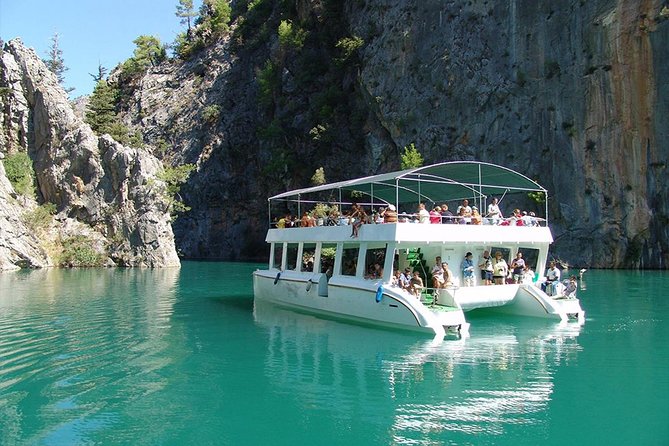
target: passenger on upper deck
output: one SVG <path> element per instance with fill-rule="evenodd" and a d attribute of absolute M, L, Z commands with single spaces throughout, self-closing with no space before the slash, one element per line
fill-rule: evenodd
<path fill-rule="evenodd" d="M 276 227 L 280 229 L 283 229 L 287 227 L 287 223 L 290 222 L 290 215 L 291 214 L 287 213 L 285 215 L 278 220 Z"/>
<path fill-rule="evenodd" d="M 349 215 L 352 227 L 352 232 L 351 237 L 357 238 L 358 236 L 360 226 L 366 222 L 367 215 L 362 206 L 356 203 L 352 203 L 352 209 L 350 215 Z"/>
<path fill-rule="evenodd" d="M 501 211 L 499 207 L 497 198 L 493 198 L 491 203 L 488 206 L 486 217 L 490 219 L 491 224 L 495 225 L 499 224 L 503 217 Z"/>
<path fill-rule="evenodd" d="M 445 224 L 450 224 L 454 223 L 453 216 L 452 212 L 448 210 L 448 205 L 445 203 L 441 205 L 441 211 L 442 223 Z"/>
<path fill-rule="evenodd" d="M 441 222 L 441 209 L 439 206 L 435 206 L 429 213 L 430 217 L 429 218 L 430 223 L 433 224 L 440 224 Z"/>
<path fill-rule="evenodd" d="M 457 215 L 463 215 L 461 212 L 464 210 L 464 217 L 466 218 L 470 218 L 472 213 L 472 209 L 469 205 L 469 203 L 467 199 L 462 200 L 462 204 L 458 207 L 457 211 Z"/>
<path fill-rule="evenodd" d="M 393 204 L 389 204 L 383 213 L 383 222 L 386 223 L 397 223 L 398 217 L 397 213 L 396 208 Z"/>
<path fill-rule="evenodd" d="M 311 216 L 309 215 L 307 211 L 304 211 L 301 219 L 300 226 L 303 227 L 313 227 L 315 226 L 315 222 Z"/>
<path fill-rule="evenodd" d="M 454 223 L 459 224 L 467 224 L 471 219 L 470 217 L 466 217 L 466 210 L 460 206 L 459 210 L 460 209 L 458 214 L 454 220 Z"/>
<path fill-rule="evenodd" d="M 339 210 L 337 205 L 332 205 L 328 213 L 327 224 L 329 226 L 335 226 L 339 224 L 339 219 L 340 215 Z"/>
<path fill-rule="evenodd" d="M 477 208 L 473 206 L 472 211 L 471 224 L 476 225 L 481 225 L 482 223 L 482 218 Z"/>
<path fill-rule="evenodd" d="M 430 223 L 430 215 L 428 211 L 426 210 L 425 205 L 424 203 L 420 203 L 418 206 L 418 211 L 417 215 L 419 223 L 423 224 L 427 224 Z"/>

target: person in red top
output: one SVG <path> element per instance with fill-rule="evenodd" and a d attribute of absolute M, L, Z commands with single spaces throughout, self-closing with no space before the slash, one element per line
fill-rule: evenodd
<path fill-rule="evenodd" d="M 441 222 L 441 208 L 438 206 L 434 207 L 429 213 L 429 220 L 431 224 L 440 224 Z"/>

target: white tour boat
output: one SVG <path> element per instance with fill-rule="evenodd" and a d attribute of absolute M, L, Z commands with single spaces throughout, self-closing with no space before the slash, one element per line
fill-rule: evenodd
<path fill-rule="evenodd" d="M 505 274 L 495 285 L 486 285 L 478 265 L 487 265 L 482 256 L 488 251 L 495 259 L 503 258 L 509 266 L 519 252 L 536 277 L 544 277 L 552 235 L 547 223 L 547 204 L 542 218 L 517 215 L 509 219 L 490 217 L 484 211 L 480 224 L 469 216 L 432 218 L 436 223 L 420 223 L 415 213 L 421 202 L 429 208 L 447 203 L 453 209 L 465 199 L 483 211 L 494 197 L 507 202 L 524 193 L 521 201 L 526 203 L 528 193 L 547 201 L 547 191 L 526 176 L 501 166 L 479 162 L 447 162 L 438 164 L 291 191 L 269 198 L 270 228 L 265 239 L 270 245 L 269 267 L 254 272 L 254 298 L 289 307 L 367 323 L 427 331 L 443 337 L 448 329 L 466 333 L 469 327 L 463 312 L 481 308 L 491 308 L 512 314 L 553 318 L 563 322 L 575 320 L 583 324 L 585 316 L 573 289 L 565 296 L 561 286 L 548 286 L 550 295 L 542 290 L 541 281 L 525 276 L 525 282 L 515 283 Z M 340 212 L 354 203 L 361 205 L 368 212 L 382 208 L 400 211 L 397 223 L 382 223 L 380 215 L 364 225 Z M 436 289 L 432 285 L 432 269 L 437 257 L 446 262 L 451 273 L 450 282 Z M 394 273 L 406 270 L 418 275 L 424 287 L 402 288 L 394 279 Z M 462 266 L 466 253 L 472 253 L 474 279 L 466 280 Z M 283 216 L 290 211 L 300 216 L 309 210 L 314 218 L 306 217 L 292 226 Z M 282 216 L 277 223 L 271 216 Z"/>

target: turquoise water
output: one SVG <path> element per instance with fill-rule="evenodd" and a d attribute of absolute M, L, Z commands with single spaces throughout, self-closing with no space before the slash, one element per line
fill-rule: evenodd
<path fill-rule="evenodd" d="M 587 271 L 580 297 L 587 314 L 586 325 L 560 328 L 553 322 L 483 313 L 470 315 L 471 337 L 464 340 L 452 338 L 438 344 L 420 335 L 331 321 L 263 305 L 254 308 L 251 279 L 252 264 L 186 262 L 180 270 L 51 270 L 0 274 L 0 445 L 188 444 L 266 445 L 520 445 L 669 444 L 669 297 L 666 288 L 668 272 Z"/>

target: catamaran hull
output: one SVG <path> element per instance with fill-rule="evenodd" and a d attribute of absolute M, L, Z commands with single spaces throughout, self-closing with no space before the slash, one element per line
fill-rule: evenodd
<path fill-rule="evenodd" d="M 510 284 L 506 285 L 496 285 L 468 288 L 461 288 L 453 293 L 453 298 L 466 312 L 480 308 L 493 309 L 498 312 L 515 315 L 555 319 L 564 322 L 575 320 L 582 324 L 585 320 L 585 314 L 580 305 L 580 301 L 575 298 L 556 298 L 549 296 L 536 286 L 520 284 Z"/>
<path fill-rule="evenodd" d="M 467 331 L 469 326 L 461 310 L 434 312 L 414 298 L 405 293 L 393 288 L 386 289 L 381 283 L 344 278 L 332 279 L 328 282 L 324 275 L 318 274 L 312 276 L 286 271 L 282 272 L 265 270 L 253 272 L 254 293 L 256 298 L 304 311 L 328 315 L 334 317 L 377 325 L 431 333 L 437 336 L 444 336 L 447 329 Z"/>

